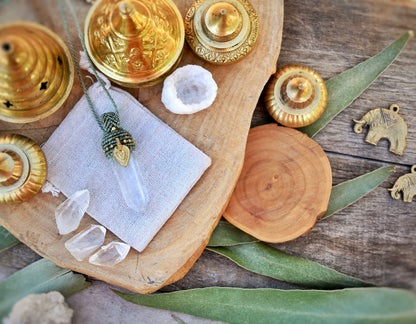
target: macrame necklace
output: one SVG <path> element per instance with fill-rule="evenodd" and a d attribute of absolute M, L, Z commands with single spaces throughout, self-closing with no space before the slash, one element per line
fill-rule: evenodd
<path fill-rule="evenodd" d="M 116 161 L 126 168 L 130 160 L 130 152 L 135 149 L 135 142 L 130 133 L 123 129 L 120 125 L 119 112 L 117 106 L 94 67 L 92 61 L 88 55 L 80 26 L 74 9 L 69 0 L 64 0 L 69 9 L 76 26 L 79 38 L 84 52 L 94 75 L 105 92 L 114 108 L 114 112 L 108 112 L 101 115 L 101 117 L 97 114 L 82 77 L 79 63 L 76 55 L 72 38 L 69 29 L 68 22 L 62 0 L 57 0 L 62 17 L 70 48 L 71 54 L 73 58 L 78 76 L 89 107 L 94 116 L 94 117 L 104 134 L 101 143 L 103 152 L 108 159 L 114 157 Z"/>

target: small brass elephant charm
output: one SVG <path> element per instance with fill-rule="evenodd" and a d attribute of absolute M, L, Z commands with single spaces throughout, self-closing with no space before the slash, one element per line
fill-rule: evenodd
<path fill-rule="evenodd" d="M 398 115 L 400 109 L 397 104 L 392 104 L 389 109 L 379 108 L 374 109 L 365 114 L 360 120 L 355 120 L 354 132 L 358 134 L 363 133 L 363 126 L 369 125 L 370 128 L 365 140 L 370 144 L 377 145 L 380 139 L 385 138 L 390 141 L 390 151 L 398 155 L 402 155 L 406 145 L 407 130 L 407 126 L 402 117 Z"/>
<path fill-rule="evenodd" d="M 411 173 L 403 175 L 397 179 L 393 187 L 389 189 L 388 189 L 391 193 L 392 198 L 396 199 L 400 199 L 400 191 L 404 192 L 403 193 L 403 198 L 404 202 L 412 202 L 413 198 L 416 194 L 416 165 L 413 165 L 411 169 Z"/>

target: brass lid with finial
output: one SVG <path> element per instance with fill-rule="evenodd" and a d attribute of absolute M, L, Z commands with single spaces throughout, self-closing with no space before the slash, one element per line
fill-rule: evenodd
<path fill-rule="evenodd" d="M 201 58 L 211 63 L 218 64 L 227 64 L 235 62 L 246 56 L 253 48 L 257 40 L 259 29 L 259 23 L 258 16 L 254 8 L 248 0 L 195 0 L 185 16 L 185 36 L 188 43 L 192 50 Z"/>
<path fill-rule="evenodd" d="M 26 22 L 16 22 L 0 25 L 0 119 L 8 122 L 23 123 L 36 121 L 48 116 L 61 107 L 70 93 L 74 77 L 74 71 L 72 59 L 68 50 L 62 40 L 54 33 L 45 27 L 38 24 Z"/>
<path fill-rule="evenodd" d="M 0 135 L 0 204 L 15 204 L 23 202 L 31 198 L 41 189 L 46 177 L 47 167 L 45 157 L 40 147 L 32 140 L 24 136 L 16 134 L 8 134 L 4 135 Z"/>
<path fill-rule="evenodd" d="M 265 104 L 267 109 L 273 118 L 279 123 L 285 126 L 296 128 L 306 126 L 316 121 L 322 114 L 326 108 L 327 100 L 327 90 L 324 82 L 320 76 L 313 70 L 307 67 L 300 65 L 289 65 L 281 68 L 273 75 L 268 84 L 265 93 Z"/>
<path fill-rule="evenodd" d="M 184 27 L 182 17 L 176 5 L 170 0 L 102 0 L 96 2 L 87 15 L 85 27 L 85 40 L 88 53 L 96 67 L 111 80 L 123 86 L 130 87 L 140 87 L 153 85 L 160 82 L 176 68 L 182 56 L 184 41 Z"/>

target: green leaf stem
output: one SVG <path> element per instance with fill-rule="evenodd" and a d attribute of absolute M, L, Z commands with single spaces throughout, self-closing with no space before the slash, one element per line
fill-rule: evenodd
<path fill-rule="evenodd" d="M 136 304 L 190 314 L 191 315 L 224 322 L 242 324 L 247 323 L 266 324 L 281 323 L 416 323 L 416 295 L 411 292 L 397 289 L 377 288 L 361 288 L 330 291 L 322 291 L 312 290 L 308 291 L 294 290 L 225 288 L 213 287 L 150 295 L 143 295 L 127 294 L 115 291 L 120 296 L 126 300 Z"/>
<path fill-rule="evenodd" d="M 365 195 L 373 190 L 390 176 L 394 173 L 394 166 L 386 166 L 353 179 L 339 184 L 332 188 L 331 194 L 327 211 L 322 219 L 326 218 L 350 205 Z"/>
<path fill-rule="evenodd" d="M 317 289 L 335 289 L 355 287 L 368 287 L 372 285 L 340 273 L 332 269 L 323 266 L 315 262 L 287 254 L 263 243 L 259 242 L 251 244 L 247 244 L 225 247 L 208 248 L 230 259 L 242 267 L 253 272 L 305 287 Z"/>
<path fill-rule="evenodd" d="M 409 39 L 414 35 L 413 31 L 408 31 L 384 50 L 373 57 L 350 69 L 332 78 L 325 82 L 328 92 L 328 100 L 326 109 L 320 118 L 314 123 L 308 126 L 297 129 L 312 137 L 323 128 L 336 116 L 345 108 L 351 104 L 361 93 L 367 89 L 388 66 L 394 61 Z"/>
<path fill-rule="evenodd" d="M 15 238 L 11 233 L 7 231 L 4 227 L 0 226 L 0 253 L 11 247 L 16 245 L 20 243 L 20 241 Z"/>
<path fill-rule="evenodd" d="M 6 317 L 15 303 L 27 295 L 37 293 L 43 293 L 51 291 L 58 291 L 66 297 L 70 296 L 88 287 L 90 283 L 86 282 L 83 275 L 73 273 L 72 271 L 65 269 L 59 267 L 47 259 L 42 259 L 18 271 L 0 283 L 0 323 L 4 317 Z"/>

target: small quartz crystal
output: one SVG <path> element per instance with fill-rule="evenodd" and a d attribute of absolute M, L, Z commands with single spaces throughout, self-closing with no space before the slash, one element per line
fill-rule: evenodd
<path fill-rule="evenodd" d="M 70 197 L 57 207 L 55 211 L 55 217 L 59 233 L 63 235 L 67 234 L 77 229 L 83 216 L 85 213 L 89 205 L 90 199 L 89 190 L 82 190 L 74 193 Z"/>
<path fill-rule="evenodd" d="M 217 93 L 217 85 L 210 72 L 198 65 L 187 65 L 174 71 L 170 76 L 165 79 L 162 94 L 162 101 L 167 109 L 174 113 L 181 114 L 191 114 L 209 107 L 215 100 Z"/>
<path fill-rule="evenodd" d="M 92 225 L 85 230 L 79 233 L 67 241 L 65 242 L 65 246 L 70 253 L 79 261 L 83 260 L 100 247 L 104 242 L 106 230 L 103 226 L 99 225 Z"/>
<path fill-rule="evenodd" d="M 89 258 L 89 262 L 96 265 L 103 266 L 113 266 L 125 259 L 130 249 L 130 246 L 124 243 L 120 242 L 113 241 L 105 246 L 101 247 L 101 249 L 94 254 Z"/>

